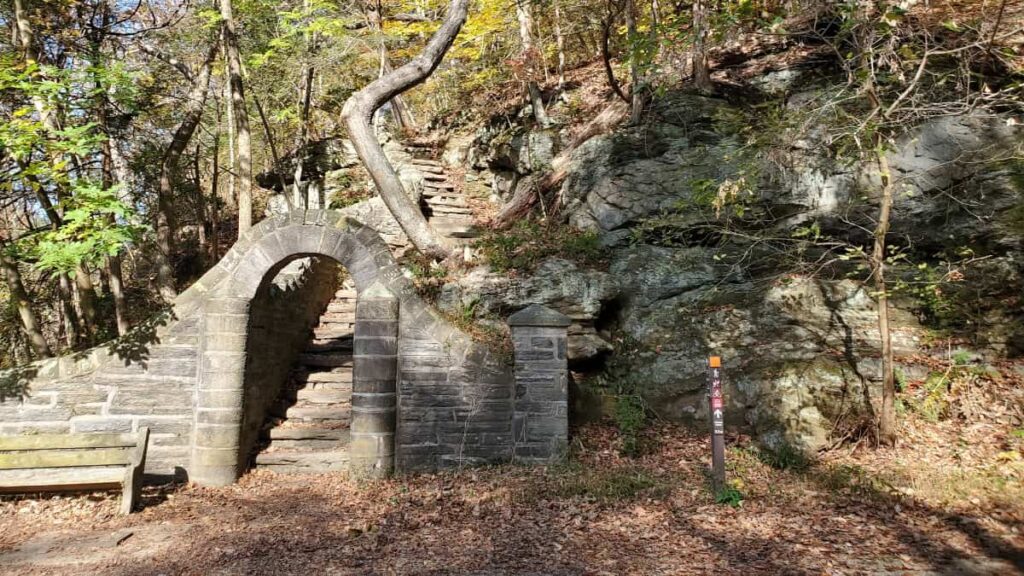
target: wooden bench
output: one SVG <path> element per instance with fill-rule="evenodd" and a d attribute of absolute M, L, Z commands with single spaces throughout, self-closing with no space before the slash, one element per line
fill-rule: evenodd
<path fill-rule="evenodd" d="M 141 428 L 136 434 L 71 434 L 31 435 L 0 437 L 0 492 L 39 492 L 59 490 L 80 491 L 123 487 L 120 512 L 127 515 L 132 511 L 139 498 L 149 436 L 149 428 Z"/>

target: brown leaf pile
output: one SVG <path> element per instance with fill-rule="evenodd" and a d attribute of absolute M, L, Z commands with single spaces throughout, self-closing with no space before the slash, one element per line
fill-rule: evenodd
<path fill-rule="evenodd" d="M 937 572 L 1011 574 L 1024 563 L 1024 543 L 1020 531 L 1024 510 L 1019 470 L 999 475 L 1001 445 L 981 451 L 983 463 L 957 464 L 955 431 L 938 425 L 909 423 L 905 432 L 912 442 L 892 451 L 833 455 L 804 471 L 778 471 L 760 462 L 752 448 L 737 447 L 730 438 L 729 476 L 745 497 L 739 508 L 715 503 L 705 478 L 708 438 L 675 426 L 659 425 L 648 431 L 646 455 L 633 459 L 619 456 L 617 431 L 607 426 L 589 426 L 575 433 L 573 463 L 551 468 L 504 466 L 359 484 L 343 475 L 280 476 L 267 472 L 250 473 L 234 486 L 217 489 L 177 486 L 147 489 L 143 511 L 126 518 L 115 516 L 116 499 L 109 495 L 22 497 L 0 501 L 0 574 L 555 574 L 921 574 Z M 946 500 L 911 484 L 930 472 L 936 480 L 957 471 L 968 485 L 962 496 Z M 900 471 L 913 470 L 901 486 Z"/>

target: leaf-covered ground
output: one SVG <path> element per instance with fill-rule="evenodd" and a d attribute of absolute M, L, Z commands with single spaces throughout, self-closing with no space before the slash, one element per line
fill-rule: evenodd
<path fill-rule="evenodd" d="M 549 469 L 507 466 L 360 484 L 339 475 L 298 477 L 256 472 L 232 486 L 215 490 L 182 485 L 147 489 L 144 510 L 127 518 L 115 516 L 116 498 L 110 495 L 22 497 L 0 500 L 0 573 L 9 574 L 633 574 L 1015 574 L 1024 566 L 1021 440 L 1008 426 L 971 427 L 910 421 L 901 448 L 879 451 L 864 449 L 833 454 L 803 470 L 778 470 L 767 465 L 739 438 L 730 438 L 730 476 L 744 499 L 738 507 L 716 503 L 704 480 L 708 437 L 664 424 L 648 430 L 646 455 L 633 459 L 618 456 L 616 430 L 594 425 L 575 432 L 572 464 Z"/>

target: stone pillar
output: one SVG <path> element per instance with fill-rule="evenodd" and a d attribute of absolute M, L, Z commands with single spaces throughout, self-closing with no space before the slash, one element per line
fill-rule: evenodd
<path fill-rule="evenodd" d="M 513 458 L 518 461 L 533 463 L 550 463 L 564 457 L 568 442 L 568 398 L 567 329 L 571 322 L 568 317 L 543 306 L 534 304 L 512 315 L 509 320 L 514 349 L 514 369 L 515 391 L 513 413 Z"/>
<path fill-rule="evenodd" d="M 205 307 L 200 345 L 201 353 L 194 428 L 192 442 L 193 446 L 189 479 L 201 485 L 221 486 L 230 484 L 237 480 L 242 471 L 242 456 L 239 451 L 243 417 L 244 383 L 249 307 L 249 298 L 226 297 L 209 299 Z"/>
<path fill-rule="evenodd" d="M 354 477 L 380 478 L 390 475 L 394 470 L 396 414 L 397 362 L 399 318 L 399 300 L 379 282 L 374 282 L 371 286 L 359 292 L 357 298 L 355 320 L 352 410 L 350 456 L 350 471 Z"/>

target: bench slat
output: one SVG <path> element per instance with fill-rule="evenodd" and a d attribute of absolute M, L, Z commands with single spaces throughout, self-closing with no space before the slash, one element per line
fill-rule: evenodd
<path fill-rule="evenodd" d="M 138 439 L 138 434 L 107 434 L 99 433 L 97 434 L 51 434 L 8 436 L 0 437 L 0 452 L 9 451 L 44 450 L 87 448 L 124 447 L 136 446 Z"/>
<path fill-rule="evenodd" d="M 135 451 L 130 448 L 91 448 L 80 450 L 60 450 L 46 451 L 40 450 L 20 452 L 0 453 L 0 470 L 43 468 L 83 467 L 117 465 L 127 465 L 131 463 Z"/>
<path fill-rule="evenodd" d="M 114 467 L 58 468 L 25 469 L 15 470 L 0 470 L 0 493 L 9 492 L 23 492 L 37 490 L 41 491 L 51 491 L 56 487 L 69 491 L 90 489 L 103 487 L 114 488 L 124 481 L 125 469 L 122 465 Z"/>

